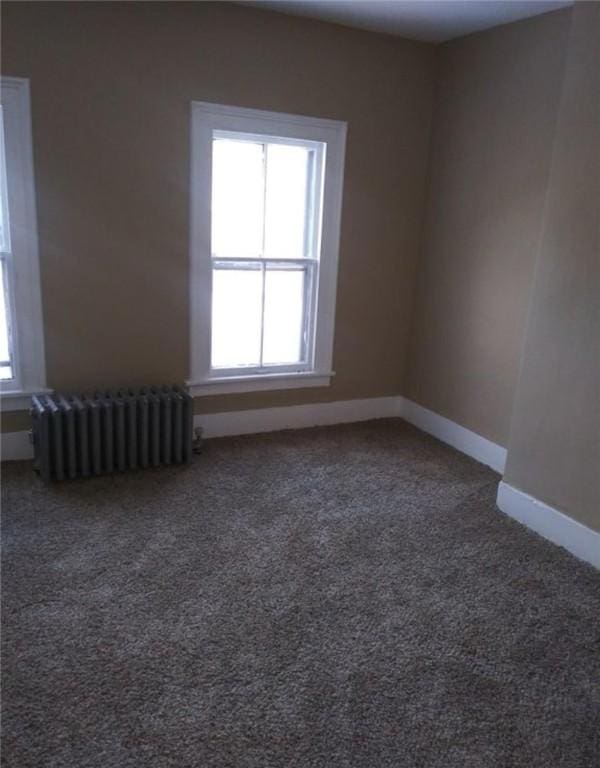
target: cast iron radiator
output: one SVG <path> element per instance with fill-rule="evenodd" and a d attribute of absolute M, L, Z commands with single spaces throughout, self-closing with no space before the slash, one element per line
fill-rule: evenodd
<path fill-rule="evenodd" d="M 30 413 L 32 420 L 32 439 L 34 447 L 34 467 L 44 480 L 84 477 L 172 463 L 179 464 L 190 462 L 192 454 L 193 399 L 183 387 L 169 386 L 100 392 L 93 395 L 58 395 L 33 397 Z"/>

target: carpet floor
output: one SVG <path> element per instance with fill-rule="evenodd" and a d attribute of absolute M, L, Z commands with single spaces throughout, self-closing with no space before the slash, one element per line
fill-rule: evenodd
<path fill-rule="evenodd" d="M 600 574 L 503 515 L 494 504 L 498 475 L 397 419 L 367 423 L 210 441 L 191 467 L 162 469 L 44 487 L 25 462 L 3 466 L 3 567 L 2 765 L 12 768 L 388 768 L 597 768 L 600 764 Z"/>

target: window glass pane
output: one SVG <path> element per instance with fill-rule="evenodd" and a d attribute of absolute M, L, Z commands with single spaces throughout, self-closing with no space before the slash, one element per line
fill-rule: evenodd
<path fill-rule="evenodd" d="M 267 154 L 266 210 L 265 221 L 265 256 L 272 258 L 301 258 L 306 255 L 304 245 L 307 202 L 307 191 L 309 152 L 308 148 L 278 144 L 269 144 Z"/>
<path fill-rule="evenodd" d="M 0 251 L 7 252 L 9 248 L 8 227 L 7 195 L 6 182 L 6 167 L 4 141 L 4 129 L 2 108 L 0 105 Z"/>
<path fill-rule="evenodd" d="M 258 257 L 262 254 L 264 188 L 263 179 L 263 144 L 223 139 L 214 139 L 213 145 L 212 192 L 212 253 L 220 257 Z"/>
<path fill-rule="evenodd" d="M 263 349 L 263 364 L 268 365 L 301 362 L 302 357 L 302 347 L 305 270 L 281 270 L 275 269 L 266 271 L 265 284 L 264 330 Z"/>
<path fill-rule="evenodd" d="M 13 378 L 12 366 L 10 364 L 8 318 L 6 302 L 5 279 L 5 265 L 3 261 L 0 264 L 0 380 L 4 380 Z"/>
<path fill-rule="evenodd" d="M 212 342 L 212 367 L 228 367 L 258 365 L 260 361 L 262 296 L 262 273 L 260 268 L 250 269 L 213 269 Z"/>

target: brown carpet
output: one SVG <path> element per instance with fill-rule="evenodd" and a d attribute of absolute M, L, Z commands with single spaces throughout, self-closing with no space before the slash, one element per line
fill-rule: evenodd
<path fill-rule="evenodd" d="M 3 722 L 2 765 L 13 768 L 163 767 L 192 768 L 594 768 L 600 765 L 600 574 L 510 520 L 494 507 L 498 475 L 398 420 L 211 441 L 189 469 L 163 469 L 44 487 L 24 462 L 3 467 Z"/>

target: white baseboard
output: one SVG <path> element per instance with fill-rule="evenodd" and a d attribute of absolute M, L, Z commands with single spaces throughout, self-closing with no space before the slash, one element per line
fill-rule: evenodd
<path fill-rule="evenodd" d="M 502 474 L 505 467 L 507 452 L 505 448 L 414 402 L 403 398 L 399 398 L 402 402 L 399 407 L 399 415 L 411 424 L 428 433 Z"/>
<path fill-rule="evenodd" d="M 502 481 L 499 485 L 497 499 L 497 505 L 506 514 L 522 523 L 554 543 L 563 547 L 580 559 L 600 568 L 600 532 L 596 532 L 556 509 Z"/>
<path fill-rule="evenodd" d="M 196 414 L 194 418 L 194 427 L 202 427 L 206 438 L 257 433 L 289 429 L 357 422 L 373 419 L 399 416 L 399 397 L 382 397 L 377 398 L 331 402 L 250 410 L 226 412 L 213 414 Z"/>
<path fill-rule="evenodd" d="M 356 422 L 373 419 L 399 416 L 399 402 L 402 398 L 394 397 L 375 398 L 260 409 L 207 414 L 195 414 L 194 419 L 194 426 L 203 428 L 205 438 L 257 433 L 288 429 Z M 0 434 L 0 457 L 2 461 L 29 459 L 33 458 L 33 450 L 27 431 Z"/>
<path fill-rule="evenodd" d="M 206 438 L 255 433 L 341 423 L 348 423 L 387 417 L 400 417 L 499 472 L 503 472 L 506 459 L 506 449 L 459 425 L 401 396 L 323 403 L 211 414 L 197 414 L 194 420 L 195 426 L 202 426 Z"/>
<path fill-rule="evenodd" d="M 0 461 L 20 460 L 24 460 L 33 458 L 33 447 L 30 441 L 28 431 L 2 433 L 0 436 Z"/>
<path fill-rule="evenodd" d="M 207 438 L 327 425 L 356 422 L 379 418 L 400 417 L 499 472 L 503 472 L 506 455 L 506 450 L 471 431 L 401 396 L 392 396 L 312 404 L 195 415 L 194 426 L 201 426 Z M 27 431 L 1 434 L 1 460 L 30 459 L 33 454 Z"/>

